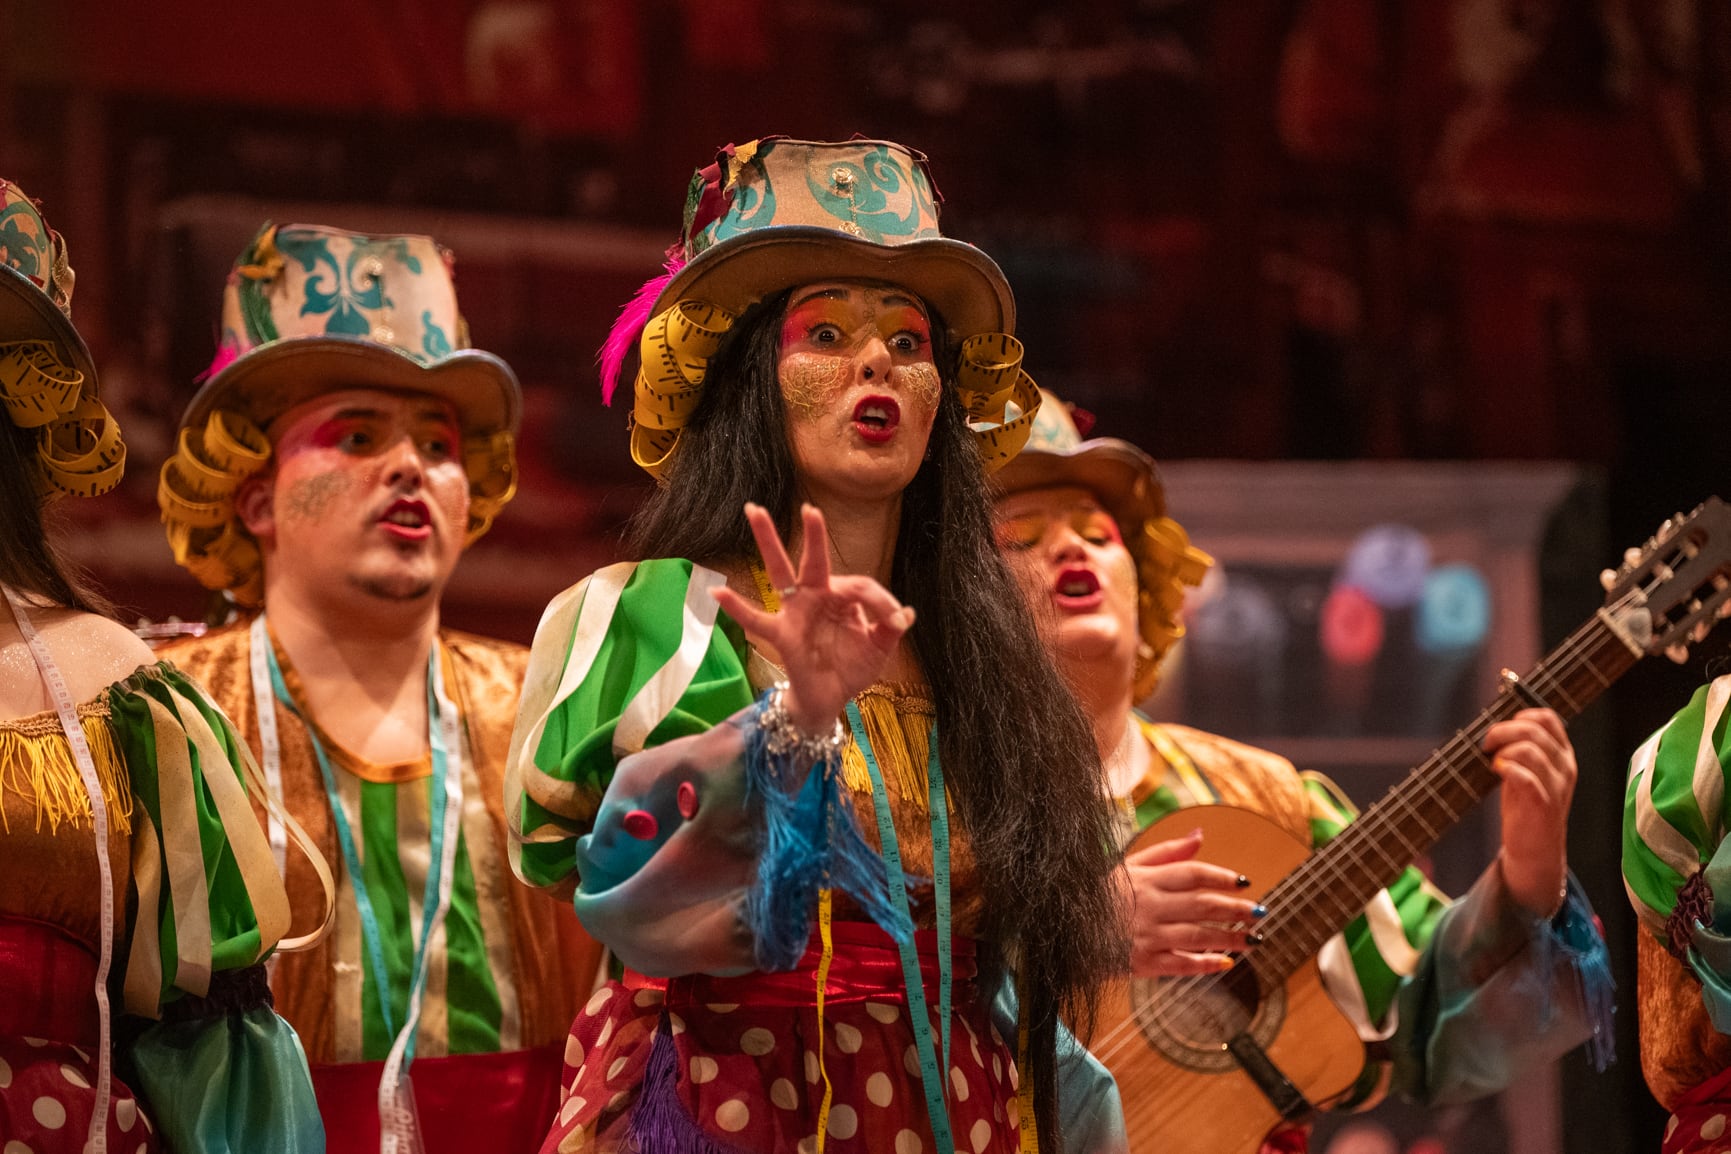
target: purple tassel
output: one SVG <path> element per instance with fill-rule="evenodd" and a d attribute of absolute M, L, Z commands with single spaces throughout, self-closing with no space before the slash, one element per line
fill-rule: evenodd
<path fill-rule="evenodd" d="M 672 1037 L 670 1023 L 664 1014 L 653 1041 L 638 1100 L 632 1112 L 627 1131 L 628 1147 L 642 1154 L 746 1154 L 737 1148 L 721 1142 L 704 1132 L 691 1117 L 679 1099 L 677 1049 Z"/>
<path fill-rule="evenodd" d="M 622 308 L 598 355 L 604 404 L 611 404 L 626 362 L 651 318 L 651 309 L 662 292 L 686 263 L 681 247 L 676 244 L 667 250 L 663 273 L 647 281 Z"/>

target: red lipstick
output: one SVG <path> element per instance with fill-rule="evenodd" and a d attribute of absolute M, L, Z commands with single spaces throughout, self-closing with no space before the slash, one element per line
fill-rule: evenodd
<path fill-rule="evenodd" d="M 399 499 L 392 502 L 378 518 L 378 523 L 388 535 L 404 541 L 423 541 L 431 536 L 430 510 L 426 503 L 417 499 Z"/>
<path fill-rule="evenodd" d="M 892 440 L 899 426 L 900 410 L 898 403 L 891 397 L 884 395 L 870 395 L 858 401 L 853 412 L 853 427 L 861 438 L 871 444 L 885 444 Z"/>
<path fill-rule="evenodd" d="M 1052 586 L 1052 597 L 1056 606 L 1064 613 L 1085 613 L 1094 611 L 1103 604 L 1104 596 L 1098 577 L 1091 569 L 1080 566 L 1067 566 L 1059 572 Z"/>

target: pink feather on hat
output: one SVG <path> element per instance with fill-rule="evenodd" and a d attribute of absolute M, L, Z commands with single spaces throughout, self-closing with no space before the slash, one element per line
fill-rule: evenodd
<path fill-rule="evenodd" d="M 662 292 L 686 263 L 682 246 L 677 242 L 667 250 L 663 273 L 647 281 L 622 308 L 597 356 L 600 369 L 603 402 L 610 406 L 626 361 L 651 318 L 651 310 Z"/>

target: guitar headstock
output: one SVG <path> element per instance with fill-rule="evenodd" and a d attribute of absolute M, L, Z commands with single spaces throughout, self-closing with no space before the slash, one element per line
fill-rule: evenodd
<path fill-rule="evenodd" d="M 1650 654 L 1662 652 L 1678 663 L 1686 659 L 1688 645 L 1705 637 L 1717 620 L 1731 615 L 1731 506 L 1712 496 L 1693 511 L 1666 520 L 1642 548 L 1627 550 L 1623 565 L 1600 575 L 1607 593 L 1606 608 L 1626 638 Z"/>

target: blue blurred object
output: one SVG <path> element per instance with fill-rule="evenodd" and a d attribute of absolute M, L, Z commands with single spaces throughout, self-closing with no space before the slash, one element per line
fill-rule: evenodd
<path fill-rule="evenodd" d="M 1383 524 L 1368 529 L 1354 542 L 1342 567 L 1339 583 L 1354 586 L 1364 591 L 1376 604 L 1385 609 L 1407 608 L 1418 602 L 1424 591 L 1426 577 L 1431 561 L 1431 550 L 1427 539 L 1415 529 L 1397 524 Z"/>
<path fill-rule="evenodd" d="M 1434 569 L 1425 580 L 1415 619 L 1415 643 L 1421 651 L 1430 654 L 1448 654 L 1476 648 L 1486 638 L 1491 618 L 1490 592 L 1487 584 L 1475 567 L 1465 564 L 1453 564 Z"/>

